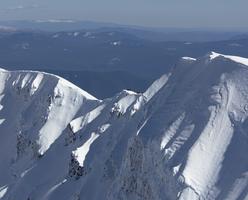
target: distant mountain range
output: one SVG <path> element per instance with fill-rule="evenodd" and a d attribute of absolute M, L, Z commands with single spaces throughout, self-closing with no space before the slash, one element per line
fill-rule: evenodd
<path fill-rule="evenodd" d="M 215 41 L 229 39 L 232 37 L 244 33 L 241 31 L 234 31 L 205 29 L 181 28 L 162 28 L 146 27 L 130 25 L 124 25 L 111 23 L 97 22 L 90 21 L 68 20 L 20 20 L 14 21 L 0 21 L 0 27 L 6 27 L 13 28 L 21 30 L 36 30 L 52 32 L 68 31 L 85 30 L 93 30 L 102 29 L 102 31 L 117 31 L 124 32 L 140 37 L 140 38 L 155 41 L 187 41 L 194 42 Z"/>
<path fill-rule="evenodd" d="M 208 52 L 212 50 L 227 54 L 231 54 L 248 57 L 248 38 L 244 37 L 235 39 L 207 42 L 172 41 L 162 42 L 157 42 L 143 39 L 137 36 L 124 31 L 123 32 L 114 30 L 97 29 L 92 31 L 47 32 L 37 31 L 7 31 L 0 32 L 0 65 L 4 66 L 8 69 L 27 69 L 50 70 L 69 70 L 79 71 L 83 70 L 98 71 L 124 71 L 153 79 L 166 72 L 172 68 L 182 56 L 187 55 L 193 57 L 203 56 Z"/>

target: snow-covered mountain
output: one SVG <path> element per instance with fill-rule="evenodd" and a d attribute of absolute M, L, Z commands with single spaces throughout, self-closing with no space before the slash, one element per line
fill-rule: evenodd
<path fill-rule="evenodd" d="M 0 70 L 0 199 L 7 200 L 120 200 L 152 200 L 248 200 L 248 194 L 248 59 L 232 56 L 222 55 L 213 52 L 198 59 L 183 57 L 173 70 L 156 81 L 143 93 L 138 94 L 127 90 L 121 92 L 112 98 L 99 100 L 59 77 L 39 72 L 21 71 L 8 72 L 10 71 Z"/>

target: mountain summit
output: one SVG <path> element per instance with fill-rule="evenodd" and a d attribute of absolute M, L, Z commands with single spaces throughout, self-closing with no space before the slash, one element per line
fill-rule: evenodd
<path fill-rule="evenodd" d="M 63 79 L 59 77 L 39 72 L 0 70 L 0 199 L 7 200 L 52 200 L 56 199 L 65 200 L 118 200 L 152 200 L 246 200 L 248 196 L 248 85 L 248 59 L 232 56 L 228 56 L 212 52 L 203 57 L 197 59 L 184 56 L 173 70 L 156 81 L 143 94 L 125 90 L 111 98 L 103 100 L 99 100 Z"/>

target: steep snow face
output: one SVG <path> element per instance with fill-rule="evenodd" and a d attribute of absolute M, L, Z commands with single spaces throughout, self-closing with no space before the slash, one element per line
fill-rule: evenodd
<path fill-rule="evenodd" d="M 247 191 L 242 184 L 235 186 L 236 182 L 247 173 L 248 160 L 245 155 L 248 149 L 248 143 L 246 129 L 247 118 L 248 88 L 247 84 L 248 78 L 248 67 L 245 62 L 247 59 L 238 57 L 221 55 L 213 52 L 209 57 L 200 58 L 192 62 L 192 59 L 184 59 L 183 62 L 187 62 L 191 64 L 181 65 L 174 69 L 174 73 L 167 83 L 164 95 L 161 93 L 158 98 L 159 105 L 157 110 L 148 121 L 139 134 L 143 139 L 144 143 L 148 145 L 155 140 L 161 141 L 160 148 L 164 154 L 164 166 L 168 166 L 174 172 L 174 176 L 181 180 L 183 188 L 178 194 L 180 199 L 229 199 L 227 196 L 228 192 L 232 191 L 232 187 L 236 188 L 230 196 L 235 195 L 237 199 L 243 199 Z M 243 188 L 238 191 L 238 187 Z"/>
<path fill-rule="evenodd" d="M 0 199 L 26 199 L 49 200 L 57 199 L 64 200 L 72 199 L 109 200 L 123 199 L 146 200 L 246 200 L 248 193 L 248 160 L 247 156 L 248 148 L 248 68 L 245 58 L 221 55 L 213 52 L 203 57 L 196 59 L 186 57 L 182 58 L 177 66 L 168 74 L 163 76 L 152 84 L 145 93 L 138 94 L 130 91 L 124 90 L 112 98 L 100 101 L 64 80 L 47 74 L 34 72 L 0 72 L 0 159 Z"/>
<path fill-rule="evenodd" d="M 68 125 L 78 112 L 86 112 L 100 102 L 97 99 L 63 79 L 52 75 L 38 72 L 20 71 L 9 72 L 1 69 L 0 74 L 0 139 L 1 143 L 0 148 L 0 193 L 1 199 L 16 196 L 13 192 L 7 193 L 19 185 L 16 181 L 26 174 L 32 168 L 36 165 L 36 159 L 45 155 L 63 134 Z"/>
<path fill-rule="evenodd" d="M 210 56 L 211 59 L 215 59 L 216 58 L 221 57 L 232 60 L 233 61 L 247 66 L 248 64 L 248 58 L 246 58 L 235 56 L 226 55 L 220 54 L 213 52 L 211 52 L 209 56 Z"/>

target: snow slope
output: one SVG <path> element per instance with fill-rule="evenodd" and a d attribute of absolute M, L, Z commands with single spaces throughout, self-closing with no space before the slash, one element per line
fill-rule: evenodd
<path fill-rule="evenodd" d="M 233 56 L 227 56 L 212 52 L 205 56 L 197 59 L 187 57 L 183 57 L 175 68 L 168 74 L 163 76 L 152 84 L 143 94 L 125 90 L 111 98 L 103 100 L 97 100 L 86 92 L 58 77 L 48 74 L 37 72 L 14 72 L 0 71 L 0 199 L 7 200 L 52 200 L 56 199 L 65 200 L 115 200 L 119 199 L 148 200 L 248 200 L 248 126 L 248 66 L 247 59 Z"/>

